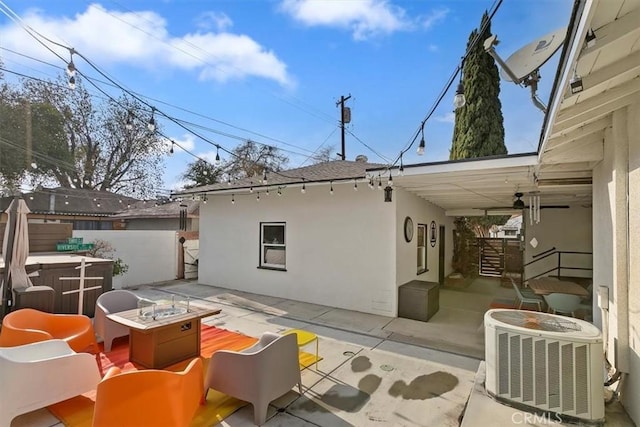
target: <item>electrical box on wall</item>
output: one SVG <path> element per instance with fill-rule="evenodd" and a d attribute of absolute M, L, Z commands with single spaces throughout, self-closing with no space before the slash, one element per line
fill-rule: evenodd
<path fill-rule="evenodd" d="M 597 300 L 598 306 L 602 309 L 608 309 L 609 307 L 609 288 L 606 286 L 599 286 L 598 289 L 597 296 Z"/>

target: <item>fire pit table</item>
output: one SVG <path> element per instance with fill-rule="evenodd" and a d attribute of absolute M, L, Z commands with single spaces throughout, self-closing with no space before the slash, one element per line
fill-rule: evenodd
<path fill-rule="evenodd" d="M 154 369 L 161 369 L 181 361 L 200 356 L 201 336 L 201 319 L 210 316 L 221 313 L 220 309 L 196 305 L 190 302 L 182 303 L 153 304 L 148 306 L 107 315 L 107 317 L 113 321 L 128 327 L 130 331 L 129 342 L 129 360 L 144 367 Z"/>

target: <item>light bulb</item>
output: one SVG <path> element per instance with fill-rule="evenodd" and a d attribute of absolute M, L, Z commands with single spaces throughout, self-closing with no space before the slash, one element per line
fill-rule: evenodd
<path fill-rule="evenodd" d="M 464 87 L 461 81 L 458 85 L 454 99 L 453 103 L 455 108 L 456 109 L 460 108 L 464 106 L 466 102 L 466 99 L 464 93 Z"/>
<path fill-rule="evenodd" d="M 169 152 L 171 153 L 169 154 L 173 154 L 174 152 L 174 144 L 172 141 L 172 144 Z"/>
<path fill-rule="evenodd" d="M 154 117 L 152 116 L 149 121 L 147 127 L 150 132 L 154 132 L 156 128 L 156 125 Z"/>
<path fill-rule="evenodd" d="M 334 190 L 332 184 L 332 183 L 331 181 L 330 188 L 330 194 L 332 195 L 334 194 Z"/>
<path fill-rule="evenodd" d="M 424 137 L 422 137 L 418 147 L 417 150 L 417 154 L 419 155 L 423 155 L 425 150 L 425 142 Z"/>
<path fill-rule="evenodd" d="M 76 86 L 75 77 L 73 76 L 72 75 L 69 79 L 68 84 L 70 89 L 74 90 Z"/>
<path fill-rule="evenodd" d="M 219 154 L 220 153 L 216 153 L 215 162 L 216 165 L 219 165 L 221 161 Z"/>
<path fill-rule="evenodd" d="M 68 64 L 67 69 L 66 67 L 66 72 L 69 77 L 74 77 L 76 73 L 76 68 L 73 62 L 73 60 L 71 60 Z"/>
<path fill-rule="evenodd" d="M 306 193 L 306 186 L 303 182 L 303 185 L 301 189 L 301 193 L 304 194 Z"/>
<path fill-rule="evenodd" d="M 128 130 L 132 130 L 133 128 L 133 112 L 130 110 L 129 109 L 125 123 L 125 128 Z"/>
<path fill-rule="evenodd" d="M 232 194 L 231 203 L 234 204 L 235 204 L 235 199 L 234 194 Z"/>
<path fill-rule="evenodd" d="M 390 173 L 388 181 L 388 186 L 393 186 L 393 179 Z"/>

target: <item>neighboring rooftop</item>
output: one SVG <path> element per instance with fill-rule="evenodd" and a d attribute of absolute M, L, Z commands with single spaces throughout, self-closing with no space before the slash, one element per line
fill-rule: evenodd
<path fill-rule="evenodd" d="M 79 215 L 94 216 L 109 216 L 138 201 L 137 199 L 105 191 L 59 187 L 57 188 L 44 188 L 31 192 L 23 193 L 22 197 L 33 214 Z M 0 210 L 6 210 L 14 197 L 2 197 L 0 201 Z"/>
<path fill-rule="evenodd" d="M 236 179 L 228 182 L 196 187 L 177 192 L 183 195 L 210 192 L 227 191 L 231 189 L 244 189 L 264 187 L 273 187 L 291 184 L 297 184 L 319 182 L 340 181 L 366 178 L 368 169 L 385 167 L 384 165 L 372 163 L 368 163 L 363 159 L 354 161 L 340 160 L 325 162 L 299 168 L 275 172 L 267 172 L 267 184 L 262 182 L 262 176 L 258 177 Z"/>
<path fill-rule="evenodd" d="M 164 203 L 153 201 L 139 201 L 127 209 L 112 216 L 115 219 L 136 219 L 159 218 L 179 218 L 182 209 L 186 209 L 187 217 L 199 217 L 199 201 L 184 200 L 182 201 L 168 201 Z"/>

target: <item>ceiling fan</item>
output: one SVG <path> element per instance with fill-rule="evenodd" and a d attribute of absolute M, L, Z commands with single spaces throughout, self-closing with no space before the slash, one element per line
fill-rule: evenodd
<path fill-rule="evenodd" d="M 513 194 L 515 198 L 511 206 L 501 206 L 485 208 L 485 211 L 515 210 L 521 210 L 528 209 L 529 207 L 522 198 L 525 195 L 521 192 L 517 192 Z M 542 205 L 538 207 L 541 209 L 567 209 L 571 206 L 567 205 Z"/>

